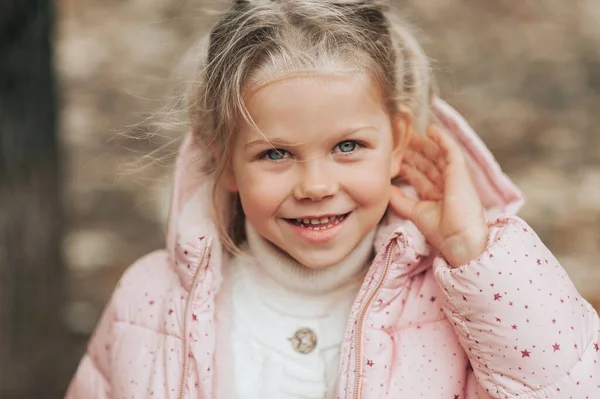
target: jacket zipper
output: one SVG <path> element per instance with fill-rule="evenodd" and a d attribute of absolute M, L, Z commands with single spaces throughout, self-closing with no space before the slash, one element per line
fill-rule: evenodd
<path fill-rule="evenodd" d="M 361 356 L 362 332 L 366 313 L 377 293 L 378 293 L 382 286 L 389 269 L 391 262 L 391 257 L 393 242 L 387 247 L 386 264 L 383 273 L 376 287 L 370 295 L 360 312 L 359 315 L 356 331 L 356 338 L 355 342 L 356 352 L 356 367 L 353 399 L 359 399 L 361 386 L 362 362 Z"/>
<path fill-rule="evenodd" d="M 183 369 L 181 378 L 180 382 L 180 386 L 179 399 L 184 399 L 185 382 L 187 373 L 189 352 L 187 327 L 188 313 L 189 305 L 193 296 L 198 276 L 205 259 L 210 249 L 210 244 L 207 244 L 203 251 L 202 255 L 198 263 L 198 267 L 193 277 L 192 283 L 188 297 L 186 301 L 184 312 L 183 329 L 184 336 L 183 339 L 183 355 L 184 353 L 183 362 Z"/>

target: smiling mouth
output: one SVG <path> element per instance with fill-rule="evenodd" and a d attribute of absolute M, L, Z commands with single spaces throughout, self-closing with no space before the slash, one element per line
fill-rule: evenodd
<path fill-rule="evenodd" d="M 294 218 L 285 220 L 297 226 L 305 228 L 312 230 L 323 230 L 331 228 L 335 226 L 344 221 L 350 213 L 349 211 L 348 213 L 339 215 L 328 216 L 319 218 L 304 218 L 300 219 Z"/>

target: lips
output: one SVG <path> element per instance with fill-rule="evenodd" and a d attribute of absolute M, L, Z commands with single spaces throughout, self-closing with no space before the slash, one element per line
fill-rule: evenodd
<path fill-rule="evenodd" d="M 322 230 L 330 228 L 342 222 L 350 213 L 345 214 L 341 214 L 335 215 L 325 216 L 318 218 L 300 218 L 286 219 L 290 222 L 298 226 L 313 230 Z"/>

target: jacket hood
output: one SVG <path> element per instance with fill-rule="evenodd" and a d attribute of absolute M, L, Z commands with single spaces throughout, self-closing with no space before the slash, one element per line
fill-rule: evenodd
<path fill-rule="evenodd" d="M 213 179 L 200 171 L 198 164 L 203 155 L 202 149 L 195 143 L 192 134 L 187 134 L 183 141 L 176 161 L 167 235 L 167 247 L 171 258 L 175 259 L 176 267 L 178 263 L 185 264 L 184 275 L 189 278 L 193 268 L 189 263 L 189 252 L 198 254 L 199 241 L 212 240 L 211 260 L 220 260 L 221 245 L 218 241 L 218 231 L 212 216 L 212 191 Z M 492 219 L 504 213 L 515 214 L 525 201 L 521 192 L 503 172 L 491 153 L 477 134 L 460 114 L 440 98 L 435 98 L 432 105 L 435 118 L 440 126 L 459 143 L 463 150 L 470 173 L 485 210 L 488 219 Z M 394 231 L 409 229 L 412 244 L 417 252 L 424 254 L 429 252 L 424 239 L 413 224 L 388 211 L 378 230 L 375 241 L 376 248 L 394 238 Z"/>

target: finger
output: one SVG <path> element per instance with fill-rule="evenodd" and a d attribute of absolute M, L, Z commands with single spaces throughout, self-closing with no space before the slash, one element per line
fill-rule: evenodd
<path fill-rule="evenodd" d="M 391 186 L 390 197 L 389 203 L 392 209 L 401 217 L 405 219 L 411 220 L 413 215 L 415 214 L 415 209 L 418 203 L 418 200 L 407 196 L 401 191 L 401 189 L 395 186 Z"/>
<path fill-rule="evenodd" d="M 437 143 L 429 137 L 425 136 L 419 136 L 414 138 L 414 142 L 411 143 L 411 148 L 415 151 L 421 153 L 425 158 L 430 160 L 433 163 L 439 167 L 440 171 L 444 169 L 446 164 L 445 157 L 438 143 Z"/>
<path fill-rule="evenodd" d="M 471 179 L 463 152 L 459 144 L 438 128 L 436 127 L 430 130 L 432 139 L 439 143 L 440 147 L 445 154 L 448 164 L 446 170 L 445 191 L 449 192 L 456 191 L 451 188 L 453 187 L 463 196 L 472 197 L 478 197 L 476 190 Z"/>
<path fill-rule="evenodd" d="M 431 160 L 424 157 L 421 153 L 413 151 L 407 151 L 404 157 L 405 162 L 419 170 L 427 176 L 432 183 L 439 187 L 443 187 L 443 177 L 438 165 L 437 165 Z"/>
<path fill-rule="evenodd" d="M 403 164 L 400 174 L 408 183 L 416 189 L 420 197 L 430 199 L 436 198 L 437 199 L 442 197 L 442 193 L 443 187 L 437 186 L 422 172 L 417 169 L 413 166 L 408 164 Z"/>
<path fill-rule="evenodd" d="M 441 200 L 443 197 L 442 188 L 437 186 L 427 178 L 427 176 L 414 167 L 408 164 L 403 164 L 400 174 L 404 177 L 409 184 L 414 187 L 421 198 L 428 200 Z"/>
<path fill-rule="evenodd" d="M 434 159 L 440 155 L 440 149 L 438 145 L 426 136 L 419 135 L 415 135 L 411 143 L 416 151 L 420 152 L 428 158 Z"/>
<path fill-rule="evenodd" d="M 456 163 L 460 165 L 465 163 L 464 156 L 461 147 L 452 139 L 438 127 L 434 125 L 431 125 L 427 132 L 428 137 L 437 144 L 442 152 L 447 163 Z"/>

